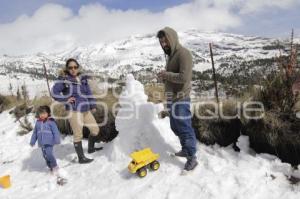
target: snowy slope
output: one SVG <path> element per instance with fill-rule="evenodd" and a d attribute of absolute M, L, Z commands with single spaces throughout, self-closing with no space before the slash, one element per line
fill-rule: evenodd
<path fill-rule="evenodd" d="M 43 64 L 46 65 L 49 75 L 52 79 L 58 74 L 58 70 L 65 64 L 65 60 L 71 57 L 77 58 L 85 70 L 99 77 L 119 79 L 130 73 L 135 73 L 135 77 L 139 77 L 147 82 L 156 81 L 156 75 L 157 71 L 163 69 L 165 62 L 164 54 L 154 33 L 145 35 L 136 35 L 123 39 L 107 43 L 102 43 L 85 46 L 80 46 L 60 52 L 53 53 L 41 52 L 42 53 L 14 56 L 4 55 L 0 55 L 0 80 L 5 83 L 0 86 L 0 94 L 10 94 L 9 87 L 9 83 L 12 83 L 14 91 L 19 87 L 25 83 L 31 91 L 32 98 L 38 93 L 35 88 L 40 88 L 38 91 L 47 92 L 43 68 Z M 183 45 L 192 51 L 195 66 L 194 71 L 204 71 L 211 68 L 210 58 L 208 44 L 212 41 L 214 51 L 216 68 L 220 68 L 217 72 L 223 76 L 230 74 L 242 72 L 241 76 L 246 75 L 251 76 L 253 71 L 260 71 L 260 74 L 264 74 L 266 70 L 273 69 L 269 65 L 259 64 L 245 65 L 241 64 L 246 61 L 251 61 L 259 59 L 269 59 L 275 57 L 279 52 L 276 39 L 215 32 L 204 32 L 197 30 L 188 30 L 179 33 L 180 40 Z M 196 77 L 198 81 L 193 82 L 194 88 L 203 88 L 203 80 Z M 283 46 L 281 52 L 285 55 L 289 45 Z M 281 44 L 287 44 L 288 41 L 281 39 Z M 299 42 L 300 38 L 296 38 L 295 43 Z M 212 73 L 208 72 L 209 76 Z M 202 91 L 204 89 L 197 89 Z"/>
<path fill-rule="evenodd" d="M 288 164 L 283 163 L 274 156 L 266 155 L 257 155 L 248 148 L 248 137 L 241 136 L 238 144 L 242 150 L 241 154 L 234 152 L 231 147 L 223 148 L 216 146 L 209 147 L 198 143 L 198 158 L 199 164 L 198 168 L 187 176 L 180 175 L 185 160 L 170 157 L 167 152 L 173 152 L 180 149 L 178 140 L 170 130 L 168 118 L 162 119 L 157 118 L 157 112 L 162 109 L 162 105 L 157 105 L 147 102 L 147 97 L 144 93 L 142 84 L 129 75 L 127 82 L 120 99 L 121 108 L 118 114 L 116 122 L 117 128 L 120 132 L 119 136 L 112 142 L 104 145 L 104 150 L 93 155 L 95 161 L 88 165 L 81 165 L 74 163 L 66 166 L 75 156 L 71 137 L 66 137 L 61 144 L 54 149 L 62 172 L 69 178 L 69 183 L 62 187 L 56 186 L 54 180 L 48 173 L 38 148 L 32 148 L 28 145 L 30 134 L 22 137 L 16 136 L 17 124 L 7 112 L 0 114 L 0 143 L 0 176 L 10 174 L 12 179 L 12 187 L 6 190 L 0 189 L 0 199 L 59 198 L 81 199 L 90 198 L 102 198 L 111 199 L 120 198 L 124 199 L 141 198 L 149 199 L 158 198 L 166 198 L 175 199 L 190 198 L 194 199 L 205 198 L 245 199 L 268 198 L 277 199 L 282 198 L 295 199 L 300 197 L 300 185 L 290 185 L 285 176 L 294 175 L 300 177 L 299 171 L 295 172 Z M 155 172 L 149 172 L 145 178 L 141 179 L 127 171 L 127 166 L 130 161 L 129 155 L 132 151 L 144 147 L 150 147 L 161 156 L 160 160 L 161 168 Z M 129 111 L 128 106 L 133 107 L 136 111 Z M 135 116 L 140 113 L 140 117 L 124 117 L 131 115 Z M 85 149 L 87 143 L 84 141 Z"/>
<path fill-rule="evenodd" d="M 62 52 L 52 53 L 52 54 L 45 52 L 32 55 L 26 55 L 14 56 L 4 55 L 0 56 L 0 72 L 6 73 L 10 73 L 8 68 L 13 68 L 22 73 L 21 68 L 26 71 L 41 70 L 44 62 L 48 67 L 50 73 L 55 73 L 58 67 L 62 66 L 67 58 L 74 57 L 78 59 L 85 69 L 91 70 L 96 73 L 103 73 L 116 78 L 123 74 L 127 74 L 133 71 L 138 71 L 148 69 L 155 70 L 162 67 L 165 62 L 165 58 L 154 33 L 146 35 L 137 35 L 124 39 L 108 43 L 102 43 L 85 46 L 79 46 L 74 49 L 66 49 Z M 195 66 L 195 70 L 202 71 L 211 68 L 209 53 L 208 44 L 212 42 L 214 46 L 216 68 L 227 59 L 229 59 L 233 56 L 246 60 L 262 58 L 270 58 L 279 53 L 277 46 L 277 40 L 270 38 L 266 38 L 214 32 L 203 32 L 196 30 L 188 30 L 179 33 L 179 37 L 182 44 L 193 52 Z"/>

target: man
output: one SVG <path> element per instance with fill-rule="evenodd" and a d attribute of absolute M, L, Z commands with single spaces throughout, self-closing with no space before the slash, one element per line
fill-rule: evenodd
<path fill-rule="evenodd" d="M 167 57 L 166 70 L 159 71 L 158 78 L 163 80 L 165 84 L 165 92 L 167 100 L 167 106 L 169 111 L 171 128 L 178 137 L 182 147 L 181 151 L 175 153 L 176 156 L 188 158 L 184 168 L 185 171 L 193 170 L 198 164 L 196 156 L 196 139 L 194 130 L 192 127 L 190 105 L 190 97 L 193 63 L 190 51 L 180 45 L 176 31 L 168 27 L 166 27 L 158 32 L 157 36 L 161 46 Z"/>

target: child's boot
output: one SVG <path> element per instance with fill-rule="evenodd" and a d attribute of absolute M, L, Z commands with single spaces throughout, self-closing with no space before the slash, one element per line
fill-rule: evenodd
<path fill-rule="evenodd" d="M 58 176 L 59 174 L 59 167 L 57 166 L 55 167 L 50 169 L 52 175 L 54 176 Z"/>

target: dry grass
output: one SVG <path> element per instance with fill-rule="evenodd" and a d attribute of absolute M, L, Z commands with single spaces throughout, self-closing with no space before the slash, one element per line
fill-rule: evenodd
<path fill-rule="evenodd" d="M 39 98 L 35 97 L 32 101 L 31 104 L 33 105 L 35 109 L 39 107 L 39 106 L 43 106 L 46 105 L 50 106 L 52 102 L 52 98 L 48 96 L 43 96 Z"/>
<path fill-rule="evenodd" d="M 265 133 L 266 137 L 268 141 L 271 146 L 276 147 L 280 141 L 280 136 L 282 136 L 282 132 L 283 132 L 291 127 L 290 126 L 289 122 L 286 122 L 281 119 L 280 118 L 276 113 L 268 112 L 266 112 L 264 119 L 263 117 L 263 122 L 265 125 L 265 129 L 267 130 Z"/>
<path fill-rule="evenodd" d="M 24 135 L 27 134 L 33 130 L 32 124 L 30 123 L 27 117 L 27 114 L 22 121 L 20 120 L 18 120 L 20 124 L 21 130 L 17 132 L 19 136 L 20 135 Z"/>
<path fill-rule="evenodd" d="M 236 101 L 230 100 L 221 101 L 220 106 L 221 111 L 224 116 L 230 117 L 233 119 L 218 118 L 218 106 L 209 103 L 199 104 L 194 109 L 194 114 L 192 122 L 194 127 L 196 131 L 197 138 L 202 142 L 206 144 L 213 144 L 217 143 L 222 146 L 226 146 L 230 144 L 235 143 L 240 134 L 241 125 L 240 121 L 237 117 L 238 110 Z"/>
<path fill-rule="evenodd" d="M 164 86 L 161 84 L 147 84 L 149 85 L 145 85 L 145 92 L 147 96 L 148 94 L 148 101 L 150 102 L 157 103 L 161 103 L 165 101 L 166 99 L 165 100 L 164 90 Z"/>
<path fill-rule="evenodd" d="M 48 96 L 43 96 L 39 98 L 35 97 L 31 102 L 31 103 L 33 107 L 33 111 L 36 112 L 36 110 L 39 108 L 37 107 L 48 105 L 46 106 L 50 106 L 52 102 L 52 98 Z"/>
<path fill-rule="evenodd" d="M 299 112 L 300 110 L 300 96 L 298 95 L 295 99 L 295 103 L 293 107 L 293 111 L 295 112 Z"/>
<path fill-rule="evenodd" d="M 119 101 L 118 97 L 119 93 L 113 93 L 115 92 L 111 89 L 109 89 L 106 94 L 105 96 L 100 96 L 102 97 L 97 98 L 97 102 L 99 102 L 103 103 L 107 106 L 110 111 L 112 110 L 112 108 L 118 105 L 118 99 Z"/>
<path fill-rule="evenodd" d="M 206 102 L 208 103 L 195 103 L 194 105 L 193 112 L 198 116 L 204 116 L 209 117 L 214 116 L 218 116 L 218 106 L 217 104 L 213 102 L 212 103 Z M 237 100 L 224 100 L 222 101 L 221 101 L 219 106 L 220 110 L 220 114 L 229 117 L 233 117 L 237 116 L 239 109 L 239 105 Z"/>
<path fill-rule="evenodd" d="M 300 137 L 299 133 L 300 125 L 300 119 L 298 119 L 293 111 L 298 110 L 300 106 L 292 95 L 290 87 L 291 83 L 287 80 L 279 72 L 267 78 L 264 83 L 262 88 L 259 88 L 248 93 L 249 97 L 248 99 L 261 102 L 264 106 L 264 115 L 262 119 L 244 119 L 244 134 L 248 135 L 250 139 L 250 145 L 257 153 L 269 153 L 278 156 L 282 161 L 291 163 L 293 165 L 298 165 L 300 162 Z M 258 111 L 256 112 L 250 112 L 251 116 L 256 116 L 262 113 Z"/>
<path fill-rule="evenodd" d="M 9 96 L 0 95 L 0 112 L 2 112 L 9 109 L 13 108 L 15 106 L 19 105 L 21 102 L 17 100 L 17 98 L 18 97 L 14 96 L 9 95 Z"/>

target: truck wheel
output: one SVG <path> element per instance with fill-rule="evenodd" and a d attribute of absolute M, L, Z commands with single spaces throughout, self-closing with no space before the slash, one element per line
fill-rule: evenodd
<path fill-rule="evenodd" d="M 160 165 L 158 161 L 155 161 L 150 164 L 151 169 L 155 171 L 159 169 Z"/>
<path fill-rule="evenodd" d="M 147 174 L 147 170 L 144 166 L 143 168 L 140 168 L 137 172 L 138 176 L 142 178 L 146 176 Z"/>

